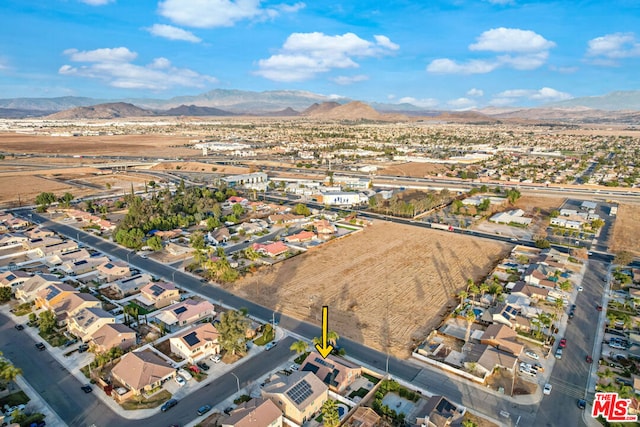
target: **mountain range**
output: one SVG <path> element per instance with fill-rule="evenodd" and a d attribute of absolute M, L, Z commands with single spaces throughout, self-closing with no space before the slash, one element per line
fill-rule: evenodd
<path fill-rule="evenodd" d="M 271 91 L 257 92 L 236 90 L 216 89 L 199 95 L 175 97 L 168 99 L 135 98 L 112 100 L 68 96 L 55 98 L 22 98 L 0 99 L 0 118 L 45 117 L 49 119 L 89 119 L 155 116 L 229 116 L 238 115 L 293 116 L 300 115 L 335 119 L 406 120 L 408 116 L 437 117 L 441 119 L 468 117 L 469 121 L 508 119 L 548 120 L 592 123 L 609 122 L 636 124 L 640 121 L 640 91 L 619 91 L 600 96 L 574 98 L 533 108 L 511 107 L 488 107 L 463 113 L 449 111 L 427 110 L 409 103 L 397 104 L 373 103 L 368 104 L 350 99 L 322 95 L 304 91 Z M 350 105 L 345 109 L 339 109 L 345 105 Z"/>

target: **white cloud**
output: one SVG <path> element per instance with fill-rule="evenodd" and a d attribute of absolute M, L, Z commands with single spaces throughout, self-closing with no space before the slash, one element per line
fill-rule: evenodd
<path fill-rule="evenodd" d="M 83 3 L 93 6 L 100 6 L 105 5 L 109 3 L 116 1 L 114 0 L 79 0 Z"/>
<path fill-rule="evenodd" d="M 456 109 L 466 109 L 475 108 L 475 101 L 468 98 L 462 97 L 460 98 L 454 99 L 447 102 L 448 105 Z"/>
<path fill-rule="evenodd" d="M 274 81 L 303 81 L 314 77 L 318 74 L 328 72 L 334 69 L 358 68 L 359 64 L 355 62 L 354 58 L 375 57 L 386 55 L 400 47 L 384 36 L 375 36 L 375 42 L 365 40 L 352 33 L 346 33 L 342 35 L 331 36 L 318 32 L 311 33 L 294 33 L 289 36 L 281 48 L 281 52 L 266 59 L 262 59 L 258 61 L 259 70 L 254 73 Z"/>
<path fill-rule="evenodd" d="M 589 40 L 586 56 L 594 58 L 591 62 L 597 65 L 614 66 L 618 65 L 617 60 L 625 58 L 636 57 L 640 56 L 640 44 L 636 39 L 634 33 L 614 33 Z"/>
<path fill-rule="evenodd" d="M 544 87 L 538 90 L 524 89 L 517 89 L 507 90 L 499 93 L 491 100 L 490 104 L 500 106 L 511 105 L 523 99 L 535 101 L 547 102 L 564 100 L 572 98 L 570 94 L 548 87 Z"/>
<path fill-rule="evenodd" d="M 171 40 L 175 40 L 186 41 L 194 43 L 198 43 L 201 42 L 201 39 L 190 32 L 180 28 L 169 25 L 163 24 L 154 24 L 153 26 L 145 29 L 150 33 L 155 36 L 162 37 Z"/>
<path fill-rule="evenodd" d="M 497 61 L 473 60 L 468 61 L 465 63 L 459 63 L 453 60 L 445 58 L 433 60 L 427 67 L 427 71 L 432 73 L 451 74 L 481 74 L 488 73 L 496 69 L 501 64 Z"/>
<path fill-rule="evenodd" d="M 165 90 L 176 86 L 189 87 L 203 87 L 207 84 L 218 82 L 214 77 L 200 74 L 190 69 L 174 67 L 168 59 L 160 57 L 153 60 L 149 65 L 138 65 L 131 63 L 138 55 L 123 46 L 118 48 L 107 48 L 90 51 L 79 51 L 75 49 L 68 49 L 63 52 L 71 61 L 89 63 L 89 65 L 74 66 L 66 64 L 59 68 L 58 74 L 97 79 L 107 82 L 112 87 L 136 89 Z"/>
<path fill-rule="evenodd" d="M 360 74 L 362 75 L 346 76 L 339 76 L 331 80 L 340 85 L 349 85 L 357 82 L 364 81 L 368 80 L 370 78 L 366 75 L 364 75 Z"/>
<path fill-rule="evenodd" d="M 427 67 L 427 71 L 432 73 L 455 74 L 481 74 L 488 73 L 500 67 L 506 67 L 518 70 L 530 70 L 540 67 L 546 62 L 550 49 L 554 47 L 555 43 L 546 39 L 533 31 L 502 27 L 486 31 L 476 38 L 476 43 L 469 45 L 469 51 L 503 53 L 491 59 L 472 59 L 465 62 L 459 62 L 455 60 L 444 58 L 433 60 Z"/>
<path fill-rule="evenodd" d="M 466 92 L 467 96 L 476 97 L 482 97 L 484 94 L 483 90 L 475 88 L 471 88 L 467 93 Z"/>
<path fill-rule="evenodd" d="M 159 13 L 173 22 L 185 26 L 200 28 L 227 27 L 235 25 L 238 21 L 251 19 L 260 20 L 276 18 L 280 13 L 293 13 L 305 7 L 304 3 L 299 2 L 292 5 L 281 4 L 268 8 L 261 8 L 261 0 L 164 0 L 159 3 Z"/>
<path fill-rule="evenodd" d="M 63 52 L 65 55 L 69 56 L 70 60 L 76 62 L 107 62 L 111 63 L 128 62 L 132 61 L 137 57 L 137 53 L 131 51 L 125 47 L 118 47 L 116 48 L 103 48 L 90 51 L 79 51 L 76 49 L 68 49 Z"/>
<path fill-rule="evenodd" d="M 483 32 L 477 39 L 476 43 L 470 45 L 469 48 L 472 51 L 514 52 L 538 52 L 547 50 L 555 46 L 555 43 L 547 40 L 543 37 L 534 31 L 500 27 Z"/>
<path fill-rule="evenodd" d="M 432 98 L 428 98 L 418 99 L 411 97 L 403 97 L 398 100 L 398 104 L 408 103 L 419 107 L 426 108 L 435 108 L 439 103 L 437 99 Z"/>

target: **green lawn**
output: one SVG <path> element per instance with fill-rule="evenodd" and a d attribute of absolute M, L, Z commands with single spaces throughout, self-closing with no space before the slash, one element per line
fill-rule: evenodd
<path fill-rule="evenodd" d="M 369 390 L 366 389 L 362 387 L 357 390 L 353 391 L 349 396 L 351 398 L 357 397 L 364 398 L 368 392 Z"/>
<path fill-rule="evenodd" d="M 171 393 L 165 390 L 162 390 L 149 398 L 139 397 L 133 397 L 127 400 L 121 404 L 122 408 L 126 410 L 130 410 L 145 409 L 154 408 L 159 406 L 165 402 L 171 397 Z"/>
<path fill-rule="evenodd" d="M 259 346 L 263 346 L 267 344 L 269 342 L 273 341 L 275 337 L 275 333 L 270 324 L 266 324 L 264 327 L 264 331 L 262 335 L 254 340 L 253 343 Z"/>
<path fill-rule="evenodd" d="M 30 399 L 22 390 L 17 392 L 13 393 L 4 397 L 0 398 L 0 407 L 4 408 L 4 405 L 15 406 L 28 403 Z"/>

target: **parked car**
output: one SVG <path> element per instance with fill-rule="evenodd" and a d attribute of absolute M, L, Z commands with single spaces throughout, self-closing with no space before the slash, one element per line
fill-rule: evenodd
<path fill-rule="evenodd" d="M 41 342 L 39 342 L 35 344 L 35 347 L 40 351 L 44 351 L 46 348 L 46 346 Z"/>
<path fill-rule="evenodd" d="M 603 308 L 602 305 L 597 304 L 599 305 L 596 306 L 596 310 L 600 312 L 604 309 Z"/>
<path fill-rule="evenodd" d="M 578 292 L 582 292 L 584 290 L 583 286 L 578 286 L 577 289 Z"/>
<path fill-rule="evenodd" d="M 266 352 L 267 351 L 273 348 L 277 345 L 277 343 L 276 341 L 272 341 L 268 343 L 267 343 L 265 347 Z"/>
<path fill-rule="evenodd" d="M 558 359 L 560 359 L 562 358 L 563 350 L 562 348 L 558 348 L 555 353 L 555 357 Z"/>
<path fill-rule="evenodd" d="M 579 409 L 585 409 L 586 407 L 586 401 L 584 399 L 580 399 L 577 401 L 577 405 Z"/>
<path fill-rule="evenodd" d="M 20 331 L 23 330 L 24 330 L 24 326 L 21 324 L 16 324 L 15 327 L 15 329 Z"/>
<path fill-rule="evenodd" d="M 205 371 L 208 371 L 209 369 L 209 365 L 208 365 L 204 362 L 198 362 L 197 365 L 199 368 Z"/>
<path fill-rule="evenodd" d="M 178 374 L 188 381 L 192 379 L 193 378 L 191 374 L 186 370 L 182 369 L 178 369 Z"/>
<path fill-rule="evenodd" d="M 536 363 L 532 365 L 532 369 L 533 369 L 538 372 L 544 372 L 544 368 L 540 363 Z"/>
<path fill-rule="evenodd" d="M 179 402 L 175 399 L 168 399 L 161 407 L 161 411 L 164 412 L 165 412 L 175 406 Z"/>
<path fill-rule="evenodd" d="M 548 383 L 546 385 L 545 383 L 543 390 L 543 394 L 547 395 L 551 395 L 552 385 Z"/>
<path fill-rule="evenodd" d="M 230 414 L 233 410 L 235 408 L 231 407 L 228 407 L 223 410 L 223 411 L 226 415 L 230 415 Z"/>
<path fill-rule="evenodd" d="M 210 360 L 215 363 L 219 363 L 221 361 L 222 357 L 220 354 L 217 354 L 210 357 Z"/>
<path fill-rule="evenodd" d="M 299 369 L 299 365 L 296 363 L 292 363 L 294 364 L 290 365 L 289 369 L 292 371 L 297 371 Z"/>
<path fill-rule="evenodd" d="M 87 344 L 81 344 L 78 348 L 78 353 L 83 353 L 89 350 L 89 345 Z"/>
<path fill-rule="evenodd" d="M 587 355 L 585 359 L 587 363 L 591 364 L 593 361 L 592 357 L 589 355 Z"/>
<path fill-rule="evenodd" d="M 85 385 L 81 387 L 81 391 L 82 389 L 85 393 L 89 393 L 92 392 L 92 387 L 89 385 Z"/>
<path fill-rule="evenodd" d="M 197 412 L 199 416 L 203 415 L 208 412 L 212 409 L 212 406 L 210 405 L 204 405 L 199 408 L 198 408 Z"/>
<path fill-rule="evenodd" d="M 526 350 L 524 354 L 531 358 L 535 360 L 538 360 L 539 358 L 539 356 L 534 352 L 530 350 Z"/>
<path fill-rule="evenodd" d="M 559 348 L 565 348 L 566 346 L 566 342 L 567 344 L 566 338 L 562 338 L 559 343 Z"/>
<path fill-rule="evenodd" d="M 180 375 L 176 375 L 175 378 L 176 383 L 181 387 L 185 385 L 186 384 L 186 380 L 182 377 Z"/>

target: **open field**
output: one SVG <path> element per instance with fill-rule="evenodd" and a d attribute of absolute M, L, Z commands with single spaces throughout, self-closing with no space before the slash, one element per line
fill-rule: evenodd
<path fill-rule="evenodd" d="M 210 164 L 202 162 L 192 162 L 187 161 L 183 162 L 161 162 L 152 167 L 151 170 L 173 171 L 178 170 L 192 172 L 205 172 L 209 173 L 213 172 L 223 174 L 245 174 L 250 172 L 250 168 L 240 166 L 218 165 L 213 166 Z"/>
<path fill-rule="evenodd" d="M 190 138 L 162 135 L 130 135 L 59 137 L 55 137 L 43 135 L 32 135 L 5 133 L 0 135 L 0 152 L 19 153 L 44 154 L 53 156 L 58 155 L 97 155 L 120 156 L 135 156 L 165 158 L 172 158 L 199 154 L 199 150 L 190 149 L 182 146 L 189 143 Z"/>
<path fill-rule="evenodd" d="M 625 204 L 620 204 L 615 222 L 614 221 L 613 234 L 610 246 L 610 251 L 614 253 L 625 250 L 631 252 L 636 256 L 640 256 L 640 226 L 640 210 L 637 206 Z"/>
<path fill-rule="evenodd" d="M 445 165 L 430 163 L 409 162 L 407 163 L 386 166 L 379 174 L 382 175 L 388 175 L 403 176 L 416 177 L 433 176 L 439 173 L 443 173 L 450 169 Z"/>
<path fill-rule="evenodd" d="M 448 306 L 455 305 L 455 294 L 466 286 L 467 278 L 478 280 L 486 276 L 495 262 L 508 253 L 510 245 L 415 227 L 376 221 L 373 225 L 364 230 L 273 266 L 264 268 L 229 287 L 237 294 L 292 316 L 319 324 L 322 305 L 329 305 L 329 328 L 345 336 L 383 351 L 389 342 L 389 352 L 400 357 L 407 357 L 413 345 L 439 324 Z"/>

